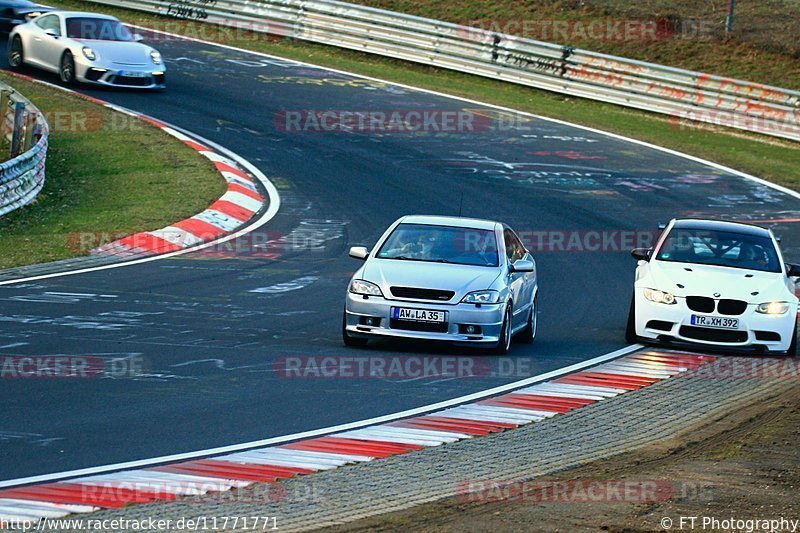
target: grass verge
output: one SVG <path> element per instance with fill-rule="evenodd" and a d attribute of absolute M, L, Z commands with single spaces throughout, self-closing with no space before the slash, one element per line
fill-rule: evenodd
<path fill-rule="evenodd" d="M 245 32 L 221 30 L 217 32 L 205 30 L 201 23 L 186 22 L 141 12 L 101 5 L 79 0 L 54 0 L 55 5 L 66 8 L 110 13 L 127 22 L 164 29 L 251 50 L 388 80 L 508 107 L 628 136 L 720 163 L 800 191 L 800 144 L 719 127 L 679 123 L 676 119 L 602 103 L 578 99 L 480 77 L 322 45 L 251 35 Z"/>
<path fill-rule="evenodd" d="M 72 95 L 0 72 L 0 80 L 12 86 L 29 99 L 46 114 L 52 130 L 46 165 L 46 183 L 36 202 L 0 218 L 0 269 L 56 260 L 88 254 L 85 244 L 97 243 L 140 231 L 156 229 L 200 212 L 225 192 L 225 183 L 212 164 L 193 150 L 149 124 Z"/>

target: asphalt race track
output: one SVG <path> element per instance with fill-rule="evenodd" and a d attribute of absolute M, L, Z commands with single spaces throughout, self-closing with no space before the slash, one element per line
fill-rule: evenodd
<path fill-rule="evenodd" d="M 800 201 L 766 186 L 681 157 L 586 130 L 535 119 L 500 119 L 498 110 L 298 64 L 200 44 L 172 40 L 154 43 L 169 61 L 168 90 L 154 93 L 80 87 L 81 91 L 185 128 L 238 153 L 262 170 L 279 188 L 283 205 L 275 218 L 251 238 L 255 243 L 287 235 L 278 252 L 214 250 L 135 266 L 0 287 L 0 355 L 93 356 L 118 369 L 102 379 L 3 379 L 0 394 L 0 481 L 263 439 L 391 413 L 471 393 L 592 358 L 624 346 L 623 333 L 635 264 L 620 231 L 651 232 L 675 215 L 721 216 L 743 220 L 800 219 Z M 371 246 L 388 224 L 405 213 L 458 215 L 461 200 L 463 215 L 503 220 L 518 229 L 537 257 L 541 284 L 539 334 L 534 345 L 515 345 L 507 358 L 486 357 L 480 352 L 439 346 L 381 343 L 364 350 L 345 349 L 340 340 L 341 311 L 348 278 L 358 265 L 345 251 L 350 244 Z M 284 131 L 286 113 L 299 110 L 376 111 L 407 110 L 456 111 L 475 110 L 480 131 L 405 133 L 363 131 L 313 132 Z M 361 378 L 288 378 L 279 370 L 288 357 L 321 355 L 395 358 L 468 357 L 483 370 L 473 376 Z M 800 234 L 795 223 L 772 223 L 783 239 L 786 260 L 800 260 Z M 28 69 L 29 74 L 52 82 L 56 77 Z M 128 373 L 119 361 L 134 362 L 138 372 Z"/>

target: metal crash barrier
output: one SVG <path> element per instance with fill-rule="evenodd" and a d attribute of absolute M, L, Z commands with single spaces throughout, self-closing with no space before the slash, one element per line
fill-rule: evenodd
<path fill-rule="evenodd" d="M 5 160 L 0 166 L 0 217 L 33 201 L 43 187 L 45 180 L 45 161 L 48 144 L 49 126 L 43 114 L 30 102 L 12 88 L 4 84 L 0 84 L 0 144 L 3 154 L 0 160 Z"/>

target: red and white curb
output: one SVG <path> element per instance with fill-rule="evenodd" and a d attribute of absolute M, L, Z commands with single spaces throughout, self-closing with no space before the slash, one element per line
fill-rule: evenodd
<path fill-rule="evenodd" d="M 133 234 L 91 250 L 91 255 L 112 256 L 120 259 L 135 258 L 171 253 L 209 242 L 236 231 L 248 222 L 269 203 L 260 192 L 255 182 L 231 159 L 221 154 L 216 150 L 162 122 L 142 114 L 115 105 L 106 101 L 19 73 L 8 72 L 8 74 L 66 92 L 112 110 L 147 122 L 178 139 L 211 161 L 227 183 L 227 192 L 205 210 L 190 218 L 160 229 Z"/>
<path fill-rule="evenodd" d="M 139 469 L 93 475 L 43 484 L 22 486 L 0 490 L 0 524 L 54 518 L 135 504 L 193 496 L 245 487 L 257 482 L 270 483 L 291 477 L 339 467 L 346 464 L 369 461 L 510 429 L 556 416 L 630 391 L 637 390 L 715 361 L 716 357 L 680 352 L 646 349 L 589 368 L 504 394 L 418 416 L 263 448 Z"/>
<path fill-rule="evenodd" d="M 169 126 L 151 118 L 138 116 L 192 148 L 212 162 L 227 182 L 227 192 L 204 211 L 190 218 L 157 230 L 137 233 L 92 250 L 92 255 L 111 255 L 123 258 L 128 257 L 168 253 L 195 246 L 236 230 L 248 221 L 265 206 L 265 200 L 252 180 L 230 160 L 217 152 Z"/>

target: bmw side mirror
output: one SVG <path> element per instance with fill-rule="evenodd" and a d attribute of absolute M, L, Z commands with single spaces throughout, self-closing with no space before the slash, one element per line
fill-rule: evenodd
<path fill-rule="evenodd" d="M 786 266 L 787 272 L 787 276 L 790 277 L 800 277 L 800 265 L 796 264 L 787 264 Z"/>
<path fill-rule="evenodd" d="M 631 254 L 635 259 L 640 260 L 649 261 L 650 257 L 652 253 L 652 248 L 636 248 L 631 251 Z"/>
<path fill-rule="evenodd" d="M 527 273 L 534 272 L 534 264 L 532 261 L 520 259 L 516 261 L 510 265 L 509 271 L 513 273 Z"/>
<path fill-rule="evenodd" d="M 356 259 L 365 260 L 369 257 L 369 252 L 366 247 L 351 247 L 349 251 L 349 256 Z"/>

